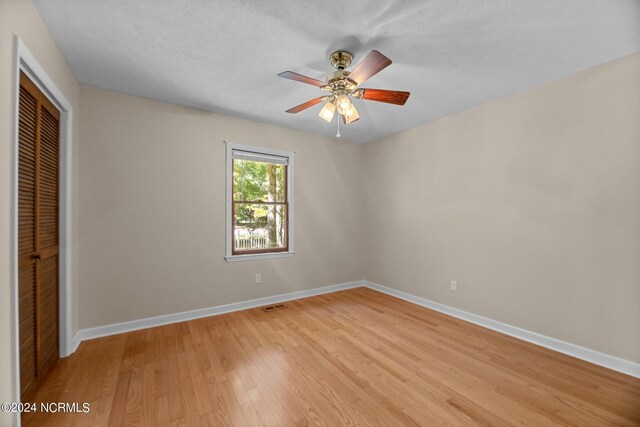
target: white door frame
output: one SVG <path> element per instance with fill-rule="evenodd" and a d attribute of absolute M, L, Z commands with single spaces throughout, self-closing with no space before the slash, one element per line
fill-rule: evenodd
<path fill-rule="evenodd" d="M 13 366 L 15 402 L 20 402 L 20 376 L 19 323 L 18 310 L 19 306 L 18 269 L 18 166 L 19 144 L 18 138 L 19 114 L 19 89 L 20 71 L 24 72 L 54 104 L 61 111 L 60 124 L 60 164 L 59 261 L 59 329 L 60 357 L 66 357 L 73 352 L 72 344 L 71 317 L 71 259 L 72 169 L 72 138 L 73 126 L 72 122 L 73 110 L 72 106 L 23 42 L 18 36 L 14 36 L 14 91 L 13 109 L 14 118 L 13 135 L 12 202 L 11 249 L 11 276 L 13 296 L 12 300 L 14 361 Z M 20 424 L 20 417 L 17 413 L 17 423 Z"/>

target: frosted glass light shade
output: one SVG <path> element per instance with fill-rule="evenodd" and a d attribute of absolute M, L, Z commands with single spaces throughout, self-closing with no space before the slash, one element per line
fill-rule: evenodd
<path fill-rule="evenodd" d="M 348 96 L 349 95 L 343 94 L 338 95 L 336 102 L 337 104 L 337 109 L 340 114 L 348 114 L 349 109 L 352 107 L 352 104 Z"/>
<path fill-rule="evenodd" d="M 319 114 L 320 118 L 321 118 L 327 122 L 331 122 L 336 108 L 334 104 L 331 102 L 327 102 L 323 107 L 320 112 Z"/>
<path fill-rule="evenodd" d="M 351 104 L 351 106 L 347 112 L 348 113 L 344 115 L 345 119 L 345 122 L 347 125 L 358 120 L 359 118 L 359 114 L 357 110 L 353 104 Z"/>

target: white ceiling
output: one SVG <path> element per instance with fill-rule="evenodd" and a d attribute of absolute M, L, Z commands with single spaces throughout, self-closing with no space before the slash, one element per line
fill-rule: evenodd
<path fill-rule="evenodd" d="M 153 0 L 33 0 L 38 11 L 82 84 L 227 114 L 325 135 L 336 134 L 336 118 L 330 125 L 316 117 L 321 104 L 293 116 L 284 110 L 325 93 L 316 87 L 275 77 L 278 72 L 290 70 L 322 80 L 331 67 L 326 60 L 331 52 L 342 48 L 355 54 L 354 65 L 375 48 L 395 62 L 362 86 L 411 91 L 411 96 L 404 107 L 356 99 L 361 120 L 340 131 L 347 140 L 369 142 L 510 94 L 516 93 L 574 73 L 640 51 L 640 0 L 509 0 L 480 2 L 476 0 L 377 0 L 326 1 L 280 0 L 273 1 Z"/>

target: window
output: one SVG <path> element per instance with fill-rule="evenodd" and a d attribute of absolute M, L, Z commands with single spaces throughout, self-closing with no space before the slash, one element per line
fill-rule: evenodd
<path fill-rule="evenodd" d="M 293 190 L 292 185 L 293 163 L 293 153 L 227 143 L 227 244 L 226 257 L 227 261 L 236 261 L 293 256 Z"/>

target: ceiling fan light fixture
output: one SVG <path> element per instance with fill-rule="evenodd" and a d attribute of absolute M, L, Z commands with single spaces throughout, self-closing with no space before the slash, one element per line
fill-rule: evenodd
<path fill-rule="evenodd" d="M 335 111 L 336 107 L 334 103 L 332 102 L 327 102 L 323 107 L 319 113 L 319 117 L 329 123 L 332 121 Z"/>

